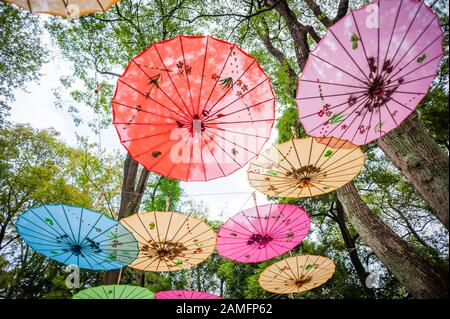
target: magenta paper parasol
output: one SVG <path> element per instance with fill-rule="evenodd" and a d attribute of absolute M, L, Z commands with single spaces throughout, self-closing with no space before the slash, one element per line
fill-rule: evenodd
<path fill-rule="evenodd" d="M 205 292 L 201 292 L 188 290 L 172 290 L 168 291 L 162 291 L 155 293 L 155 295 L 156 299 L 222 299 L 219 296 Z"/>
<path fill-rule="evenodd" d="M 366 144 L 379 138 L 396 127 L 410 114 L 425 95 L 436 74 L 443 52 L 443 34 L 438 16 L 422 1 L 414 0 L 377 0 L 371 4 L 352 11 L 331 27 L 315 49 L 311 52 L 299 82 L 297 101 L 300 121 L 308 134 L 317 137 L 335 137 L 346 140 L 358 145 Z"/>
<path fill-rule="evenodd" d="M 286 252 L 290 251 L 304 239 L 308 233 L 310 226 L 310 222 L 309 217 L 304 209 L 294 205 L 280 204 L 269 204 L 267 205 L 254 207 L 241 212 L 230 218 L 219 230 L 216 248 L 221 256 L 237 261 L 247 263 L 254 263 L 270 259 L 281 255 Z"/>

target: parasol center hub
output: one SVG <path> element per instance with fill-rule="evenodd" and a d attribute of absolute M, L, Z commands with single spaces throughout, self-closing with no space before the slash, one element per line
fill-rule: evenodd
<path fill-rule="evenodd" d="M 176 258 L 184 255 L 184 253 L 187 249 L 182 243 L 176 242 L 164 241 L 162 242 L 152 242 L 149 247 L 146 244 L 142 250 L 146 252 L 153 250 L 155 255 L 159 259 L 165 259 L 172 260 Z"/>
<path fill-rule="evenodd" d="M 374 99 L 379 98 L 383 96 L 385 92 L 385 89 L 384 80 L 380 78 L 377 78 L 373 80 L 373 81 L 369 86 L 368 90 L 368 94 L 371 99 Z"/>
<path fill-rule="evenodd" d="M 311 178 L 307 177 L 306 177 L 299 179 L 299 184 L 302 188 L 311 186 Z"/>
<path fill-rule="evenodd" d="M 157 252 L 158 256 L 158 257 L 163 258 L 169 255 L 170 253 L 170 251 L 165 249 L 162 249 Z"/>
<path fill-rule="evenodd" d="M 272 237 L 268 235 L 254 234 L 250 237 L 250 238 L 247 243 L 249 245 L 257 245 L 261 247 L 264 247 L 272 241 L 273 239 Z"/>
<path fill-rule="evenodd" d="M 311 281 L 311 279 L 309 276 L 308 278 L 300 279 L 296 280 L 294 284 L 298 288 L 302 287 L 303 285 Z"/>
<path fill-rule="evenodd" d="M 199 134 L 204 131 L 205 128 L 204 125 L 203 121 L 199 119 L 195 118 L 192 121 L 192 133 L 195 134 Z"/>
<path fill-rule="evenodd" d="M 77 256 L 81 254 L 82 250 L 82 246 L 80 245 L 72 245 L 70 249 L 71 253 Z"/>

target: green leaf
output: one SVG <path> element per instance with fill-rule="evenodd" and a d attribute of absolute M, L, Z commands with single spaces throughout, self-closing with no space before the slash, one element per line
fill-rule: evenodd
<path fill-rule="evenodd" d="M 52 226 L 53 224 L 54 226 L 53 220 L 47 217 L 45 217 L 44 220 L 47 224 Z"/>
<path fill-rule="evenodd" d="M 359 41 L 359 39 L 358 35 L 354 34 L 353 33 L 350 40 L 351 42 L 355 42 Z"/>
<path fill-rule="evenodd" d="M 329 150 L 328 150 L 324 153 L 324 157 L 330 157 L 333 153 L 333 151 Z"/>
<path fill-rule="evenodd" d="M 333 115 L 333 116 L 330 120 L 330 124 L 336 124 L 341 122 L 345 119 L 346 115 L 347 114 L 339 113 L 341 114 L 337 114 Z"/>
<path fill-rule="evenodd" d="M 278 176 L 277 172 L 276 172 L 272 170 L 268 170 L 265 172 L 269 175 L 274 176 Z"/>
<path fill-rule="evenodd" d="M 425 53 L 423 54 L 417 58 L 417 62 L 420 63 L 421 63 L 426 59 L 426 55 Z"/>

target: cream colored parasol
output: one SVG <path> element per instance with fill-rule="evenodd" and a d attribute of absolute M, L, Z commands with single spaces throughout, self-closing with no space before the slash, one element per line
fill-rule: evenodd
<path fill-rule="evenodd" d="M 156 211 L 135 214 L 129 217 L 119 220 L 127 229 L 131 231 L 139 243 L 139 254 L 137 258 L 129 267 L 145 271 L 161 272 L 166 271 L 174 271 L 189 268 L 200 263 L 208 258 L 214 250 L 216 241 L 216 235 L 212 228 L 201 219 L 189 215 L 173 212 L 165 212 Z"/>
<path fill-rule="evenodd" d="M 85 15 L 97 12 L 104 12 L 120 0 L 1 0 L 4 2 L 14 4 L 32 13 L 44 13 L 57 16 L 61 16 L 67 18 L 76 18 Z"/>
<path fill-rule="evenodd" d="M 262 288 L 276 294 L 290 294 L 303 292 L 317 287 L 325 283 L 331 278 L 335 271 L 335 265 L 333 261 L 326 257 L 310 255 L 290 257 L 277 262 L 267 268 L 260 274 L 259 283 Z"/>
<path fill-rule="evenodd" d="M 248 179 L 252 187 L 265 194 L 274 197 L 286 197 L 290 198 L 311 197 L 334 191 L 351 181 L 360 171 L 364 164 L 364 155 L 359 147 L 349 142 L 335 138 L 309 138 L 296 139 L 274 146 L 261 153 L 256 160 L 251 163 L 248 170 Z"/>

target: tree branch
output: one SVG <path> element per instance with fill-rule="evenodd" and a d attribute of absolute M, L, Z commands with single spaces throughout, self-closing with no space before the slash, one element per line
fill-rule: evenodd
<path fill-rule="evenodd" d="M 315 0 L 304 0 L 308 6 L 314 14 L 324 26 L 329 27 L 333 24 L 331 23 L 333 23 L 321 9 L 319 5 L 317 4 Z"/>
<path fill-rule="evenodd" d="M 333 25 L 335 23 L 342 18 L 347 14 L 349 7 L 349 0 L 340 0 L 337 13 L 332 22 Z"/>
<path fill-rule="evenodd" d="M 294 13 L 289 6 L 286 0 L 282 0 L 278 2 L 274 2 L 273 0 L 265 0 L 266 7 L 274 8 L 285 20 L 289 30 L 294 42 L 296 58 L 300 69 L 302 70 L 305 65 L 310 51 L 309 48 L 307 36 L 308 32 L 308 28 L 299 21 Z"/>
<path fill-rule="evenodd" d="M 340 0 L 339 4 L 338 5 L 338 9 L 336 15 L 332 20 L 322 11 L 320 7 L 316 2 L 315 0 L 304 0 L 313 13 L 316 17 L 324 26 L 328 28 L 330 27 L 339 20 L 347 14 L 349 6 L 349 0 Z"/>
<path fill-rule="evenodd" d="M 281 65 L 287 67 L 287 71 L 290 81 L 295 88 L 297 81 L 298 76 L 295 71 L 292 67 L 285 55 L 282 51 L 275 47 L 270 37 L 269 26 L 268 28 L 267 21 L 263 18 L 261 19 L 263 26 L 263 32 L 258 32 L 255 30 L 258 37 L 262 42 L 271 55 L 275 57 Z M 296 89 L 293 89 L 293 96 L 296 97 Z"/>

